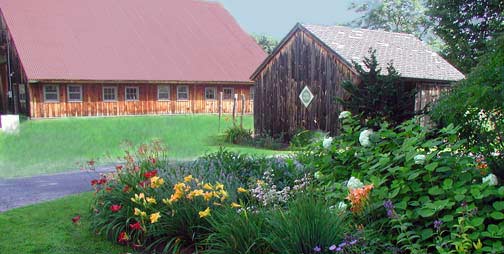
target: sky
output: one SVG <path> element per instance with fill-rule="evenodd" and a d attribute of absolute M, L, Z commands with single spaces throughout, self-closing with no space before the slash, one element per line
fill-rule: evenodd
<path fill-rule="evenodd" d="M 356 13 L 348 10 L 351 0 L 216 0 L 224 5 L 225 8 L 231 13 L 244 30 L 251 34 L 264 34 L 269 35 L 277 39 L 281 39 L 293 28 L 296 23 L 300 23 L 330 25 L 341 24 L 348 22 L 359 16 Z"/>

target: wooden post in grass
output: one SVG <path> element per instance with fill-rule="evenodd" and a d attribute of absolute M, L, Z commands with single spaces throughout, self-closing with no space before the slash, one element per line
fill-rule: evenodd
<path fill-rule="evenodd" d="M 218 110 L 219 120 L 218 131 L 220 134 L 221 126 L 222 109 L 223 94 L 222 90 L 219 94 L 219 99 Z"/>
<path fill-rule="evenodd" d="M 236 123 L 236 116 L 237 104 L 238 94 L 234 94 L 233 101 L 233 109 L 232 114 L 233 124 L 235 127 Z"/>
<path fill-rule="evenodd" d="M 241 110 L 240 126 L 242 129 L 243 127 L 243 120 L 245 109 L 245 95 L 243 94 L 241 94 L 241 103 L 242 101 Z"/>

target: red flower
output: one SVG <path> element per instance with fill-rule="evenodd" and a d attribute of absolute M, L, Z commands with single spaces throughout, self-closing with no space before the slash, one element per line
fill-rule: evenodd
<path fill-rule="evenodd" d="M 130 224 L 130 229 L 133 230 L 142 230 L 141 224 L 138 222 L 137 222 L 133 224 Z"/>
<path fill-rule="evenodd" d="M 153 171 L 149 171 L 144 174 L 144 177 L 148 179 L 153 177 L 157 175 L 157 170 L 151 170 Z"/>
<path fill-rule="evenodd" d="M 152 164 L 156 164 L 156 159 L 154 158 L 150 158 L 150 161 Z"/>
<path fill-rule="evenodd" d="M 129 192 L 130 187 L 127 185 L 123 188 L 123 192 L 125 193 Z"/>
<path fill-rule="evenodd" d="M 121 243 L 126 243 L 129 239 L 129 238 L 127 234 L 125 231 L 122 231 L 119 236 L 118 238 L 118 242 Z"/>
<path fill-rule="evenodd" d="M 72 222 L 75 224 L 79 222 L 81 218 L 81 217 L 82 216 L 78 215 L 72 218 Z"/>
<path fill-rule="evenodd" d="M 87 162 L 89 166 L 92 166 L 90 167 L 94 166 L 95 162 L 94 160 L 91 160 Z"/>
<path fill-rule="evenodd" d="M 142 188 L 146 188 L 144 187 L 149 186 L 150 182 L 150 180 L 145 180 L 147 181 L 143 181 L 139 183 L 139 187 L 140 185 Z"/>
<path fill-rule="evenodd" d="M 91 181 L 91 185 L 94 186 L 98 184 L 98 180 L 94 179 Z"/>
<path fill-rule="evenodd" d="M 122 208 L 122 206 L 120 205 L 112 205 L 111 207 L 110 205 L 110 210 L 115 213 L 120 211 Z"/>
<path fill-rule="evenodd" d="M 117 171 L 121 171 L 123 167 L 122 165 L 116 165 L 116 167 L 115 167 Z"/>
<path fill-rule="evenodd" d="M 107 183 L 107 179 L 105 178 L 100 178 L 102 179 L 98 180 L 97 184 L 101 185 Z"/>
<path fill-rule="evenodd" d="M 112 188 L 111 187 L 107 187 L 106 190 L 107 192 L 111 192 L 112 190 Z"/>

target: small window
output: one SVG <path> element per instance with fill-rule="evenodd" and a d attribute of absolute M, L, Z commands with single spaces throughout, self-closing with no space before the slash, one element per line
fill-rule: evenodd
<path fill-rule="evenodd" d="M 139 99 L 139 87 L 126 87 L 125 90 L 125 95 L 126 101 L 138 101 Z"/>
<path fill-rule="evenodd" d="M 250 89 L 250 100 L 254 100 L 255 94 L 255 89 L 256 88 L 252 87 Z"/>
<path fill-rule="evenodd" d="M 233 99 L 234 93 L 234 88 L 223 88 L 223 99 L 228 100 Z"/>
<path fill-rule="evenodd" d="M 186 85 L 182 86 L 177 86 L 177 100 L 188 100 L 189 98 L 189 91 L 188 86 L 184 86 Z"/>
<path fill-rule="evenodd" d="M 44 101 L 47 102 L 58 102 L 59 100 L 59 86 L 57 85 L 46 85 L 42 88 L 44 88 Z"/>
<path fill-rule="evenodd" d="M 68 85 L 67 87 L 67 91 L 68 101 L 71 102 L 81 102 L 82 100 L 82 86 L 78 85 Z"/>
<path fill-rule="evenodd" d="M 205 99 L 208 100 L 215 100 L 216 98 L 216 88 L 214 87 L 206 87 L 205 90 Z"/>
<path fill-rule="evenodd" d="M 117 101 L 117 87 L 103 87 L 103 101 Z"/>
<path fill-rule="evenodd" d="M 19 87 L 19 101 L 23 103 L 26 102 L 26 88 L 24 84 L 20 84 Z"/>
<path fill-rule="evenodd" d="M 158 88 L 158 100 L 161 101 L 169 101 L 170 99 L 170 86 L 164 85 L 159 85 Z"/>

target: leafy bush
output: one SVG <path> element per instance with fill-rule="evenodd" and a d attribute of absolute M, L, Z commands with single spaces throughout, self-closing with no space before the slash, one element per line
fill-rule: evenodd
<path fill-rule="evenodd" d="M 320 140 L 321 140 L 328 135 L 328 133 L 323 131 L 317 130 L 319 131 L 305 130 L 301 130 L 294 134 L 290 141 L 290 147 L 299 149 L 304 148 L 311 144 Z"/>
<path fill-rule="evenodd" d="M 249 144 L 252 138 L 252 131 L 248 129 L 246 129 L 241 126 L 237 125 L 233 125 L 233 126 L 229 128 L 225 131 L 226 141 L 235 144 Z"/>
<path fill-rule="evenodd" d="M 504 251 L 502 244 L 504 223 L 504 187 L 495 186 L 496 182 L 488 172 L 489 168 L 483 161 L 478 161 L 464 152 L 465 140 L 459 140 L 456 128 L 449 126 L 436 132 L 430 132 L 411 121 L 405 123 L 392 130 L 385 122 L 375 131 L 361 129 L 356 120 L 348 118 L 343 120 L 344 124 L 341 135 L 333 139 L 331 145 L 325 147 L 319 142 L 300 154 L 299 160 L 310 168 L 320 169 L 316 174 L 321 189 L 329 203 L 336 206 L 347 198 L 347 189 L 348 179 L 353 176 L 373 184 L 374 188 L 371 193 L 367 209 L 364 213 L 354 215 L 355 222 L 382 232 L 381 238 L 383 246 L 391 250 L 396 248 L 404 250 L 408 249 L 415 253 L 424 253 L 456 251 L 460 253 L 481 252 L 488 253 Z M 383 205 L 386 200 L 388 205 Z"/>
<path fill-rule="evenodd" d="M 502 179 L 504 179 L 504 106 L 503 102 L 504 100 L 504 35 L 493 40 L 493 47 L 489 47 L 489 52 L 481 58 L 480 63 L 468 74 L 466 79 L 458 83 L 451 92 L 444 95 L 440 99 L 434 106 L 430 115 L 433 120 L 441 126 L 447 126 L 453 124 L 461 127 L 460 132 L 461 137 L 468 140 L 466 144 L 467 149 L 471 149 L 475 153 L 484 155 L 494 167 L 498 167 L 497 174 Z"/>

